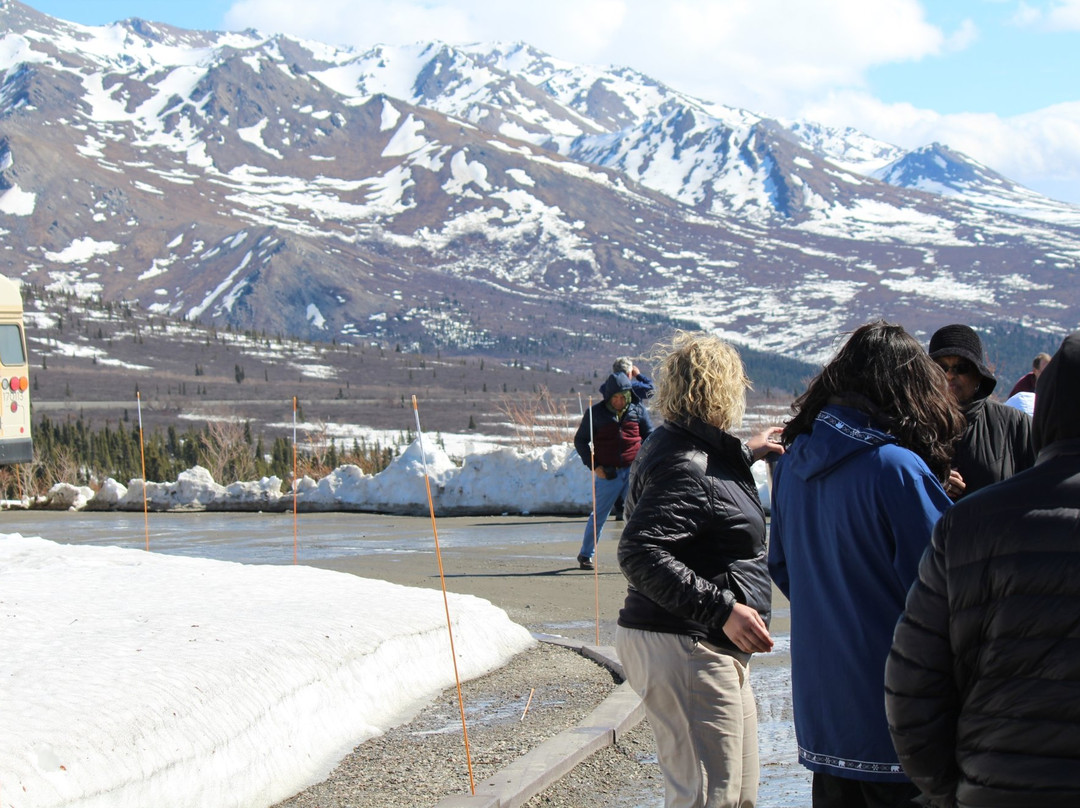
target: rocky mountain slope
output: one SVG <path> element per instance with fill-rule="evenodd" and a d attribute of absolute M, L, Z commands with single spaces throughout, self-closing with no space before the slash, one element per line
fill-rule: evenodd
<path fill-rule="evenodd" d="M 524 44 L 452 47 L 438 43 L 354 51 L 282 36 L 188 31 L 135 19 L 93 29 L 50 18 L 15 0 L 0 0 L 0 272 L 50 290 L 138 303 L 152 312 L 225 328 L 335 343 L 511 357 L 581 370 L 620 353 L 639 353 L 676 325 L 710 328 L 749 348 L 815 361 L 830 353 L 840 333 L 878 315 L 903 323 L 923 337 L 944 322 L 1006 323 L 1055 335 L 1077 327 L 1080 210 L 1037 196 L 942 145 L 909 154 L 855 132 L 782 121 L 692 98 L 631 70 L 565 64 Z"/>
<path fill-rule="evenodd" d="M 98 430 L 137 427 L 141 414 L 146 433 L 200 429 L 206 424 L 244 424 L 269 447 L 275 438 L 297 436 L 302 445 L 351 447 L 354 441 L 400 448 L 409 442 L 418 413 L 424 432 L 473 436 L 480 443 L 495 440 L 520 449 L 571 440 L 585 408 L 599 399 L 599 388 L 610 369 L 611 358 L 582 353 L 581 364 L 591 355 L 597 365 L 571 369 L 541 359 L 537 363 L 439 351 L 417 353 L 397 344 L 378 346 L 312 341 L 276 334 L 206 326 L 146 311 L 133 304 L 102 303 L 26 285 L 24 297 L 34 419 Z M 754 381 L 746 430 L 777 422 L 814 368 L 745 350 L 748 373 Z M 417 396 L 417 414 L 412 409 L 412 396 Z"/>

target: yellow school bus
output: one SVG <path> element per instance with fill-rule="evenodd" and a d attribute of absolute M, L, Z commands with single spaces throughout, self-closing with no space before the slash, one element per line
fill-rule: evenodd
<path fill-rule="evenodd" d="M 18 284 L 0 275 L 0 466 L 33 461 L 31 426 L 29 370 L 24 332 L 22 300 Z"/>

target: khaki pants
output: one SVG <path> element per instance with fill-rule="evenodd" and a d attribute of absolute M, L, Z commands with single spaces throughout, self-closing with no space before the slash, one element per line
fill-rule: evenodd
<path fill-rule="evenodd" d="M 759 767 L 756 706 L 750 685 L 748 667 L 709 643 L 697 641 L 688 636 L 630 629 L 619 626 L 616 635 L 616 649 L 632 687 L 641 696 L 657 745 L 659 762 L 665 780 L 665 808 L 753 808 L 757 799 Z"/>

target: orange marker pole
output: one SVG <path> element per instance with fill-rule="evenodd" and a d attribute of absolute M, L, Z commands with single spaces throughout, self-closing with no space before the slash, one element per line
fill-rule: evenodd
<path fill-rule="evenodd" d="M 149 551 L 148 513 L 147 496 L 147 486 L 144 445 L 142 416 L 141 413 L 141 393 L 137 390 L 137 406 L 139 426 L 140 450 L 143 488 L 144 516 L 145 542 L 145 549 Z"/>
<path fill-rule="evenodd" d="M 298 537 L 297 514 L 297 491 L 298 487 L 297 466 L 297 399 L 294 395 L 293 400 L 293 439 L 292 443 L 293 465 L 293 517 L 294 539 L 294 555 L 293 560 L 294 564 L 298 564 Z"/>
<path fill-rule="evenodd" d="M 445 580 L 444 571 L 438 537 L 435 513 L 431 491 L 430 480 L 426 459 L 418 411 L 417 398 L 413 394 L 412 402 L 416 424 L 417 434 L 423 460 L 426 491 L 431 519 L 447 623 L 451 653 L 458 696 L 471 793 L 475 796 L 475 786 L 469 746 L 468 735 L 463 698 L 457 664 Z"/>
<path fill-rule="evenodd" d="M 594 551 L 593 560 L 595 607 L 595 630 L 596 644 L 600 645 L 599 630 L 600 619 L 599 614 L 599 595 L 598 572 L 599 563 L 596 500 L 595 450 L 593 436 L 592 398 L 590 395 L 589 399 L 590 449 L 590 456 L 592 499 L 592 513 L 594 537 Z"/>
<path fill-rule="evenodd" d="M 528 711 L 532 701 L 535 690 L 535 688 L 531 688 L 528 699 L 519 722 L 523 721 Z"/>

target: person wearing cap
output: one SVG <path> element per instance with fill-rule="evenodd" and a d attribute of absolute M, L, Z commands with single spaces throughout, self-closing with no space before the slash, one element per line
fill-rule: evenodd
<path fill-rule="evenodd" d="M 1080 600 L 1080 418 L 1080 331 L 1067 337 L 1038 379 L 1032 434 L 1038 462 L 1031 468 L 959 502 L 939 520 L 895 632 L 885 671 L 885 706 L 893 742 L 904 770 L 933 806 L 1072 808 L 1080 804 L 1080 639 L 1076 630 Z"/>
<path fill-rule="evenodd" d="M 653 395 L 654 389 L 654 383 L 652 379 L 642 374 L 630 357 L 623 356 L 616 359 L 613 364 L 612 373 L 624 373 L 630 378 L 633 399 L 639 402 L 645 401 Z"/>
<path fill-rule="evenodd" d="M 1031 418 L 1020 409 L 1010 407 L 989 398 L 998 381 L 984 363 L 981 340 L 973 329 L 964 324 L 951 324 L 938 329 L 931 338 L 928 351 L 930 356 L 946 375 L 949 389 L 963 412 L 968 425 L 956 447 L 952 472 L 944 487 L 953 501 L 1032 466 L 1034 462 L 1034 452 L 1031 439 Z"/>
<path fill-rule="evenodd" d="M 574 438 L 574 444 L 580 459 L 595 475 L 595 504 L 585 526 L 583 541 L 577 560 L 581 569 L 594 569 L 595 548 L 604 525 L 616 500 L 625 495 L 628 484 L 630 466 L 644 441 L 653 430 L 645 405 L 633 400 L 631 379 L 624 373 L 619 372 L 611 374 L 601 387 L 602 401 L 594 405 L 583 416 Z"/>

